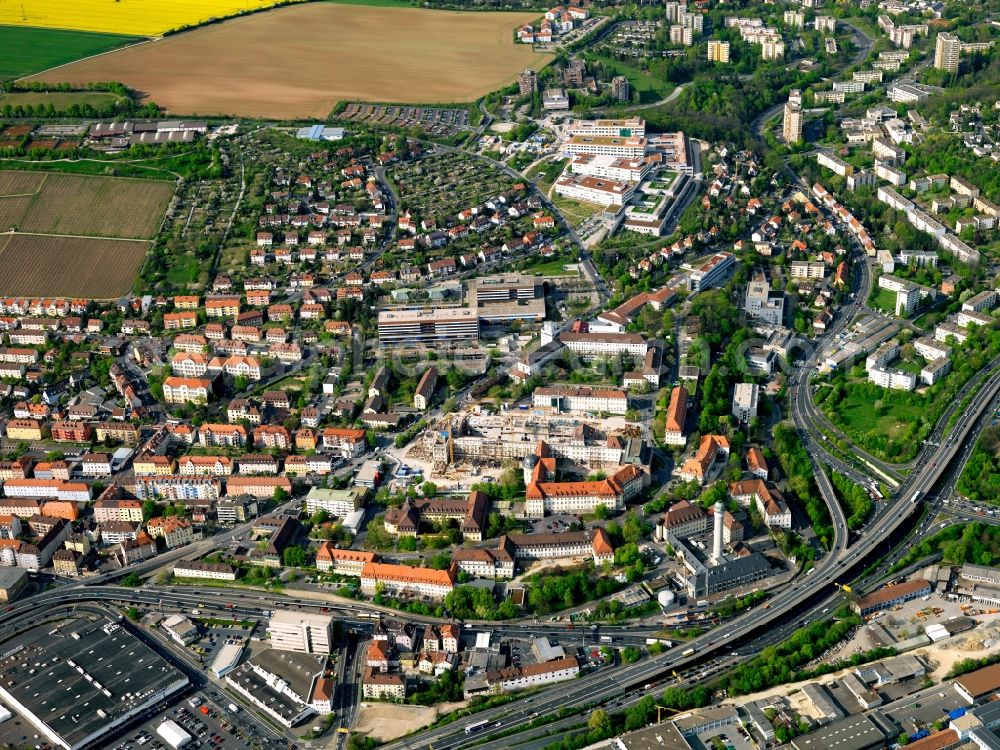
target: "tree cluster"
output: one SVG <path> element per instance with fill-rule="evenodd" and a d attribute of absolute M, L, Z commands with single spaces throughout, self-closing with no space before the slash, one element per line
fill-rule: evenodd
<path fill-rule="evenodd" d="M 837 496 L 847 516 L 847 525 L 850 530 L 857 530 L 862 526 L 871 514 L 873 504 L 870 496 L 863 488 L 841 474 L 830 470 L 827 466 L 827 473 L 835 490 Z"/>
<path fill-rule="evenodd" d="M 775 454 L 787 478 L 788 489 L 794 494 L 805 509 L 817 538 L 823 546 L 829 548 L 832 537 L 832 526 L 829 511 L 816 486 L 810 457 L 794 428 L 787 424 L 778 424 L 773 432 Z"/>
<path fill-rule="evenodd" d="M 510 599 L 506 599 L 498 605 L 491 590 L 464 585 L 459 585 L 446 595 L 444 602 L 444 607 L 451 617 L 459 619 L 494 620 L 503 620 L 517 617 L 517 607 Z"/>
<path fill-rule="evenodd" d="M 608 595 L 622 588 L 623 584 L 611 578 L 596 576 L 592 564 L 577 569 L 568 571 L 556 570 L 539 573 L 529 578 L 528 608 L 537 615 L 547 614 L 562 609 L 567 609 Z"/>
<path fill-rule="evenodd" d="M 940 552 L 945 562 L 955 565 L 969 563 L 992 567 L 1000 558 L 1000 527 L 976 521 L 968 523 L 948 526 L 930 538 L 925 538 L 913 547 L 897 564 L 897 568 L 903 567 L 915 561 Z"/>
<path fill-rule="evenodd" d="M 984 430 L 957 483 L 958 491 L 975 502 L 994 503 L 1000 502 L 1000 425 L 990 425 Z"/>
<path fill-rule="evenodd" d="M 817 658 L 843 639 L 857 626 L 859 619 L 846 611 L 841 611 L 837 615 L 844 615 L 842 619 L 815 622 L 794 632 L 789 639 L 779 644 L 765 648 L 757 658 L 742 663 L 732 672 L 720 680 L 719 687 L 727 690 L 730 695 L 741 695 L 756 692 L 772 686 L 800 679 L 797 669 Z"/>

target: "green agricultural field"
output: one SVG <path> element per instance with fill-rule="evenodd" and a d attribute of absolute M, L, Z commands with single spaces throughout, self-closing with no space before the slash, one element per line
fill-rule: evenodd
<path fill-rule="evenodd" d="M 598 61 L 618 75 L 623 75 L 627 78 L 632 89 L 640 93 L 640 100 L 644 102 L 653 102 L 667 97 L 675 88 L 670 82 L 658 79 L 611 57 L 594 54 L 586 54 L 585 58 L 590 61 Z"/>
<path fill-rule="evenodd" d="M 52 105 L 57 111 L 61 111 L 75 104 L 80 106 L 89 105 L 97 110 L 113 104 L 121 98 L 111 92 L 89 91 L 79 92 L 23 92 L 7 93 L 0 95 L 0 108 L 6 105 L 13 107 L 42 106 Z"/>
<path fill-rule="evenodd" d="M 360 5 L 376 7 L 419 7 L 408 0 L 324 0 L 328 2 L 339 4 Z"/>
<path fill-rule="evenodd" d="M 49 29 L 0 26 L 0 77 L 15 78 L 31 74 L 86 57 L 105 52 L 139 40 L 135 37 L 111 34 L 105 34 Z"/>

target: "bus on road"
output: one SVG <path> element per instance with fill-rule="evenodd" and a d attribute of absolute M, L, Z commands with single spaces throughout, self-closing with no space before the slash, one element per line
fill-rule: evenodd
<path fill-rule="evenodd" d="M 489 721 L 484 720 L 472 724 L 465 728 L 465 732 L 467 735 L 476 733 L 484 729 L 489 725 Z"/>

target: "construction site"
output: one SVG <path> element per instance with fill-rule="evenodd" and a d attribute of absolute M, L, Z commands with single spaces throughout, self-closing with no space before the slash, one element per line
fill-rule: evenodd
<path fill-rule="evenodd" d="M 647 468 L 650 460 L 650 447 L 642 438 L 640 428 L 626 425 L 618 419 L 612 428 L 604 421 L 520 411 L 498 415 L 474 414 L 456 414 L 445 416 L 436 424 L 428 428 L 407 454 L 408 459 L 419 459 L 429 463 L 434 474 L 444 476 L 454 472 L 476 475 L 485 467 L 497 467 L 506 463 L 521 462 L 544 440 L 555 457 L 580 468 L 583 473 L 630 465 Z"/>

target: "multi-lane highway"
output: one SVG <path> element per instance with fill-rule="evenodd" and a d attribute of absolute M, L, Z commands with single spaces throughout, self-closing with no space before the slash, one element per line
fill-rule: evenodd
<path fill-rule="evenodd" d="M 981 385 L 946 437 L 947 414 L 935 429 L 934 436 L 942 439 L 926 443 L 914 465 L 918 468 L 903 480 L 896 495 L 882 506 L 855 541 L 850 544 L 843 511 L 822 468 L 814 462 L 816 481 L 830 509 L 834 537 L 830 551 L 819 560 L 809 576 L 800 579 L 770 601 L 768 608 L 758 608 L 685 645 L 695 649 L 695 654 L 687 657 L 674 650 L 619 670 L 611 677 L 602 672 L 584 676 L 566 688 L 532 699 L 530 711 L 545 714 L 569 706 L 583 706 L 601 702 L 657 680 L 662 675 L 725 651 L 765 629 L 796 622 L 796 611 L 813 598 L 824 600 L 835 582 L 847 580 L 869 562 L 890 552 L 887 542 L 916 512 L 926 493 L 931 491 L 972 436 L 982 417 L 988 413 L 1000 389 L 999 372 L 969 385 L 964 394 Z M 474 715 L 475 719 L 461 719 L 448 725 L 387 746 L 392 750 L 402 750 L 427 746 L 451 748 L 463 744 L 464 728 L 474 721 L 522 720 L 525 709 L 521 706 L 505 706 Z M 808 377 L 819 355 L 818 347 L 792 378 L 798 393 L 792 404 L 802 399 L 802 407 L 793 407 L 794 420 L 807 432 L 812 429 L 805 403 L 809 402 Z M 842 331 L 862 305 L 858 294 L 843 311 L 839 322 L 824 339 Z"/>
<path fill-rule="evenodd" d="M 496 722 L 523 720 L 526 712 L 544 715 L 566 707 L 580 707 L 619 699 L 626 693 L 650 689 L 667 674 L 732 650 L 734 644 L 751 640 L 757 633 L 794 622 L 800 616 L 793 614 L 812 598 L 826 599 L 835 581 L 844 579 L 874 556 L 885 555 L 884 543 L 914 511 L 913 493 L 929 491 L 942 477 L 1000 391 L 1000 371 L 990 377 L 955 423 L 952 432 L 938 445 L 927 444 L 921 454 L 920 469 L 907 478 L 896 497 L 881 510 L 854 544 L 849 545 L 843 514 L 822 472 L 817 473 L 817 482 L 831 506 L 835 534 L 831 551 L 820 559 L 810 576 L 801 578 L 769 601 L 769 607 L 754 610 L 685 645 L 696 652 L 687 658 L 677 649 L 616 670 L 600 670 L 530 699 L 530 710 L 524 700 L 491 709 L 385 746 L 391 750 L 428 747 L 457 747 L 468 739 L 463 731 L 470 723 L 486 720 Z M 206 589 L 137 589 L 113 586 L 65 586 L 29 598 L 0 617 L 0 625 L 44 605 L 93 599 L 183 607 L 198 604 L 210 611 L 262 617 L 275 597 L 247 593 Z M 365 618 L 357 617 L 363 605 L 330 607 L 344 617 L 346 623 L 363 629 Z M 551 625 L 524 628 L 522 632 L 546 632 L 567 634 L 573 631 Z M 283 606 L 315 607 L 318 603 L 311 600 L 280 600 Z M 521 629 L 520 624 L 506 629 Z"/>
<path fill-rule="evenodd" d="M 821 467 L 814 463 L 817 484 L 831 511 L 833 535 L 831 549 L 819 559 L 809 576 L 800 577 L 767 603 L 684 645 L 632 665 L 601 669 L 530 698 L 490 709 L 387 745 L 388 750 L 408 750 L 432 746 L 438 750 L 458 747 L 471 741 L 464 731 L 471 723 L 490 720 L 498 731 L 512 722 L 525 723 L 533 714 L 546 715 L 564 708 L 578 709 L 598 703 L 624 705 L 661 686 L 675 671 L 685 677 L 685 684 L 725 668 L 743 657 L 731 655 L 735 645 L 776 641 L 805 619 L 814 619 L 833 603 L 834 582 L 847 580 L 865 565 L 888 554 L 886 543 L 915 514 L 917 507 L 942 479 L 953 483 L 950 467 L 965 460 L 983 417 L 991 413 L 1000 388 L 1000 361 L 998 357 L 979 377 L 970 382 L 943 417 L 915 463 L 916 469 L 901 482 L 898 493 L 880 508 L 855 540 L 850 540 L 843 512 Z M 0 616 L 0 625 L 9 625 L 29 617 L 39 609 L 61 603 L 100 601 L 176 609 L 200 609 L 210 615 L 264 618 L 272 607 L 326 607 L 356 633 L 369 633 L 376 610 L 364 604 L 327 603 L 257 592 L 188 587 L 128 588 L 107 584 L 121 573 L 114 572 L 44 592 L 18 603 Z M 809 443 L 814 431 L 809 408 L 808 377 L 818 356 L 818 348 L 793 375 L 793 418 Z M 593 642 L 595 634 L 552 623 L 482 624 L 500 635 L 536 635 Z M 196 555 L 241 536 L 245 526 L 158 558 L 136 569 L 140 572 L 150 571 L 175 558 Z M 623 645 L 635 643 L 654 633 L 653 629 L 602 627 L 601 633 L 613 633 Z M 535 738 L 555 728 L 570 727 L 577 719 L 569 718 L 538 730 L 523 732 L 518 735 Z M 858 309 L 860 300 L 850 302 L 830 336 L 842 329 Z M 344 716 L 349 719 L 354 700 L 339 704 Z M 509 745 L 509 739 L 483 745 L 490 750 Z M 959 408 L 964 410 L 949 427 L 950 413 Z M 811 442 L 810 454 L 823 454 Z M 963 398 L 978 387 L 966 405 Z"/>

